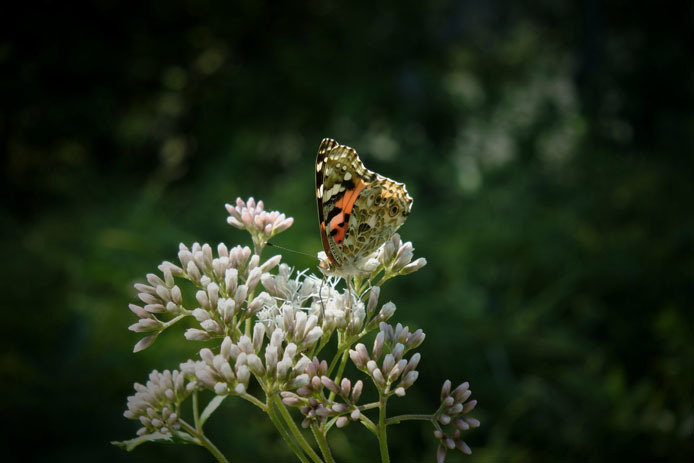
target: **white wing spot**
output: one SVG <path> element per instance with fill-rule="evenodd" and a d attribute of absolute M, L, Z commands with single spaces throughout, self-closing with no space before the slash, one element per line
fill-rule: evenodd
<path fill-rule="evenodd" d="M 320 161 L 316 164 L 316 171 L 318 172 L 322 170 L 323 161 L 322 160 Z"/>
<path fill-rule="evenodd" d="M 341 184 L 335 184 L 331 189 L 326 192 L 325 191 L 326 201 L 338 193 L 339 193 Z"/>
<path fill-rule="evenodd" d="M 352 176 L 353 175 L 349 172 L 347 172 L 344 176 L 344 180 L 347 181 L 351 180 Z"/>

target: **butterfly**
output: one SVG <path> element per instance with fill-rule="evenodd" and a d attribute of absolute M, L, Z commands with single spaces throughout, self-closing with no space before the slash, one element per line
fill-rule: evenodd
<path fill-rule="evenodd" d="M 389 239 L 405 221 L 411 210 L 413 200 L 409 195 L 404 184 L 382 176 L 367 169 L 360 160 L 356 150 L 329 138 L 324 138 L 319 147 L 316 162 L 316 193 L 321 240 L 326 256 L 319 266 L 324 273 L 339 276 L 345 279 L 362 272 L 360 264 Z"/>

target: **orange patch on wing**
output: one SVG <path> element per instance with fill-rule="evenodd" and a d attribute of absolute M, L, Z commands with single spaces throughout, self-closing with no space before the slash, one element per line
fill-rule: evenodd
<path fill-rule="evenodd" d="M 341 212 L 334 216 L 329 223 L 329 229 L 335 243 L 341 246 L 344 241 L 346 234 L 348 217 L 351 213 L 357 198 L 360 193 L 366 185 L 363 181 L 359 180 L 355 185 L 353 189 L 345 191 L 343 196 L 335 203 L 335 207 L 341 209 Z"/>

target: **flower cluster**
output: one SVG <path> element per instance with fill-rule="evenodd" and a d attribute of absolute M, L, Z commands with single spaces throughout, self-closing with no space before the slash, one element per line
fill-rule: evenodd
<path fill-rule="evenodd" d="M 410 274 L 424 267 L 427 263 L 425 258 L 419 258 L 412 262 L 414 248 L 410 241 L 403 243 L 399 235 L 396 232 L 379 250 L 377 256 L 378 261 L 385 271 L 386 275 L 396 276 L 397 275 L 405 275 Z"/>
<path fill-rule="evenodd" d="M 437 463 L 444 463 L 447 450 L 457 449 L 466 454 L 471 454 L 471 449 L 460 437 L 461 431 L 465 431 L 469 429 L 478 427 L 481 423 L 476 419 L 471 417 L 463 416 L 474 409 L 477 404 L 476 400 L 467 401 L 471 395 L 468 382 L 464 382 L 451 391 L 451 380 L 446 380 L 442 386 L 441 395 L 441 405 L 434 415 L 439 423 L 435 425 L 434 437 L 440 441 L 437 453 Z M 454 429 L 452 436 L 445 433 L 438 424 L 443 425 L 452 425 Z"/>
<path fill-rule="evenodd" d="M 172 371 L 166 370 L 161 373 L 154 369 L 149 376 L 149 380 L 145 385 L 134 383 L 135 394 L 127 398 L 127 409 L 124 413 L 125 418 L 137 420 L 143 425 L 137 432 L 138 437 L 145 434 L 158 433 L 169 437 L 172 430 L 180 429 L 179 416 L 175 411 L 180 403 L 190 394 L 191 388 L 186 387 L 184 374 L 177 370 Z"/>
<path fill-rule="evenodd" d="M 411 274 L 425 266 L 427 262 L 425 258 L 419 258 L 412 262 L 414 249 L 411 242 L 402 242 L 399 234 L 396 233 L 378 249 L 355 264 L 356 270 L 355 281 L 364 282 L 368 285 L 381 285 L 386 281 L 397 276 Z M 319 251 L 318 258 L 322 264 L 319 268 L 326 274 L 326 268 L 327 256 L 324 251 Z M 340 271 L 333 271 L 332 273 L 340 275 Z"/>
<path fill-rule="evenodd" d="M 363 389 L 363 383 L 360 379 L 352 386 L 351 379 L 343 378 L 337 383 L 328 376 L 328 363 L 315 358 L 306 366 L 306 374 L 308 378 L 308 383 L 300 387 L 294 392 L 285 391 L 281 392 L 283 403 L 289 406 L 298 407 L 305 418 L 302 422 L 302 427 L 307 428 L 312 423 L 323 423 L 331 417 L 337 427 L 341 428 L 347 425 L 350 420 L 355 421 L 361 419 L 361 411 L 357 405 Z M 324 388 L 329 392 L 329 396 L 325 397 Z M 342 401 L 336 401 L 333 397 L 339 397 Z"/>
<path fill-rule="evenodd" d="M 150 272 L 146 277 L 149 284 L 137 283 L 134 287 L 141 292 L 137 295 L 144 305 L 129 304 L 130 310 L 140 319 L 129 327 L 131 331 L 142 333 L 151 333 L 140 340 L 134 347 L 135 352 L 146 349 L 153 343 L 160 332 L 168 326 L 158 317 L 162 315 L 176 316 L 186 311 L 182 305 L 182 291 L 174 282 L 174 274 L 183 275 L 181 268 L 169 263 L 165 263 L 160 266 L 164 279 Z"/>
<path fill-rule="evenodd" d="M 249 247 L 237 246 L 229 250 L 224 244 L 217 245 L 217 257 L 215 257 L 211 245 L 195 243 L 190 248 L 180 243 L 178 256 L 181 266 L 166 261 L 159 266 L 164 279 L 154 274 L 147 274 L 148 284 L 136 284 L 135 288 L 140 292 L 138 296 L 145 306 L 131 304 L 130 309 L 141 319 L 128 328 L 133 331 L 151 333 L 136 344 L 135 352 L 148 348 L 160 333 L 184 317 L 193 316 L 201 327 L 188 329 L 185 334 L 186 339 L 200 341 L 223 336 L 238 330 L 240 323 L 251 318 L 266 305 L 272 302 L 271 298 L 265 291 L 256 295 L 256 289 L 263 278 L 280 263 L 281 255 L 276 255 L 262 263 L 259 255 L 253 253 Z M 175 282 L 175 277 L 187 280 L 198 288 L 195 297 L 199 305 L 191 310 L 183 306 L 181 289 Z"/>
<path fill-rule="evenodd" d="M 257 202 L 251 196 L 245 203 L 241 198 L 237 198 L 235 205 L 226 204 L 226 208 L 229 214 L 227 222 L 234 227 L 248 231 L 251 235 L 255 246 L 256 252 L 258 255 L 269 239 L 277 234 L 286 230 L 293 224 L 293 218 L 284 216 L 286 215 L 277 211 L 268 212 L 264 210 L 264 204 L 262 200 Z"/>
<path fill-rule="evenodd" d="M 419 353 L 413 354 L 408 361 L 404 357 L 407 352 L 418 347 L 424 340 L 425 336 L 421 329 L 410 333 L 408 328 L 398 323 L 395 328 L 382 321 L 370 355 L 363 343 L 356 344 L 355 349 L 349 351 L 350 358 L 357 368 L 370 376 L 379 391 L 387 396 L 393 394 L 404 396 L 405 390 L 414 384 L 419 374 L 416 368 L 421 358 Z"/>
<path fill-rule="evenodd" d="M 437 458 L 442 462 L 447 450 L 456 447 L 469 454 L 469 448 L 459 433 L 480 424 L 466 415 L 475 405 L 466 382 L 451 392 L 450 381 L 444 383 L 439 409 L 430 415 L 385 416 L 387 399 L 404 396 L 420 375 L 417 368 L 422 356 L 415 351 L 426 338 L 421 328 L 411 333 L 407 326 L 386 324 L 397 311 L 394 302 L 379 303 L 382 285 L 391 278 L 415 272 L 427 264 L 424 258 L 414 259 L 412 242 L 403 242 L 397 233 L 358 264 L 356 273 L 320 278 L 305 271 L 296 272 L 277 255 L 264 259 L 260 256 L 269 239 L 290 227 L 294 220 L 276 211 L 265 212 L 263 202 L 251 199 L 226 206 L 230 225 L 250 232 L 254 247 L 218 245 L 215 250 L 208 244 L 179 245 L 178 264 L 162 262 L 159 274 L 147 274 L 145 283 L 135 284 L 141 304 L 130 304 L 130 308 L 140 319 L 128 328 L 147 335 L 135 344 L 135 352 L 148 348 L 165 329 L 186 318 L 194 324 L 184 332 L 186 340 L 208 342 L 199 351 L 199 359 L 180 363 L 180 370 L 151 373 L 146 385 L 135 384 L 136 394 L 128 398 L 126 417 L 141 422 L 138 438 L 118 444 L 129 450 L 146 441 L 164 440 L 197 444 L 206 448 L 220 461 L 227 460 L 202 431 L 206 420 L 228 396 L 245 399 L 267 414 L 289 446 L 302 461 L 332 461 L 326 436 L 330 429 L 343 428 L 352 421 L 367 427 L 379 440 L 382 459 L 387 460 L 386 427 L 412 418 L 429 421 L 435 428 L 434 436 L 440 442 Z M 301 425 L 312 430 L 323 458 L 308 444 L 285 407 L 298 407 L 303 417 Z M 373 382 L 379 401 L 359 404 L 363 390 Z M 349 359 L 371 382 L 344 376 Z M 182 403 L 192 395 L 193 423 L 181 419 Z M 211 392 L 215 395 L 200 414 L 198 397 Z M 377 332 L 370 352 L 361 340 L 373 331 Z M 377 423 L 366 415 L 380 409 Z M 328 362 L 324 360 L 325 350 L 336 352 Z M 346 279 L 346 288 L 338 289 L 339 279 Z M 447 434 L 441 426 L 451 426 L 455 429 Z M 335 348 L 323 350 L 332 341 Z"/>

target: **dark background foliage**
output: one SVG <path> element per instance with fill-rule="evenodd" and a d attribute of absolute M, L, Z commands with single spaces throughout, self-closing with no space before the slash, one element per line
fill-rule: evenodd
<path fill-rule="evenodd" d="M 506 1 L 267 2 L 155 1 L 133 3 L 103 0 L 81 5 L 52 1 L 28 3 L 0 19 L 0 149 L 2 153 L 2 290 L 0 407 L 4 454 L 13 460 L 88 461 L 208 461 L 204 449 L 148 444 L 129 455 L 108 442 L 133 436 L 137 426 L 121 416 L 134 381 L 144 381 L 150 369 L 174 368 L 201 346 L 182 341 L 182 326 L 139 355 L 130 352 L 138 337 L 125 329 L 134 319 L 126 306 L 136 298 L 132 285 L 163 260 L 175 259 L 178 242 L 246 243 L 246 235 L 226 225 L 223 203 L 252 195 L 297 219 L 277 243 L 312 254 L 319 250 L 312 173 L 316 147 L 326 135 L 357 148 L 368 167 L 406 183 L 416 202 L 402 233 L 430 263 L 424 270 L 384 286 L 382 297 L 399 305 L 396 320 L 426 331 L 420 379 L 405 399 L 394 401 L 392 412 L 433 410 L 442 380 L 471 381 L 482 427 L 467 433 L 473 456 L 450 455 L 450 461 L 490 462 L 655 460 L 690 461 L 694 456 L 694 313 L 691 309 L 694 227 L 691 202 L 694 143 L 694 67 L 692 59 L 693 3 Z M 207 425 L 214 440 L 235 461 L 293 461 L 266 419 L 250 407 L 230 400 Z M 409 423 L 393 428 L 390 441 L 394 461 L 432 461 L 435 449 L 429 425 Z M 330 435 L 340 461 L 375 460 L 376 444 L 354 425 Z M 316 265 L 311 259 L 289 254 L 284 260 L 300 268 Z"/>

